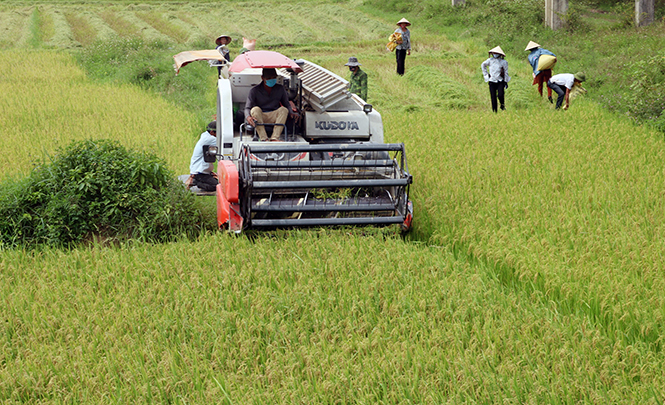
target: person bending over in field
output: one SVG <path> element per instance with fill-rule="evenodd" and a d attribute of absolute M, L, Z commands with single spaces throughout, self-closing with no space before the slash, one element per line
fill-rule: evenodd
<path fill-rule="evenodd" d="M 582 71 L 575 74 L 565 73 L 555 75 L 548 81 L 547 86 L 557 93 L 558 96 L 555 108 L 558 110 L 565 100 L 565 103 L 563 109 L 566 110 L 569 108 L 570 92 L 574 85 L 579 85 L 587 79 Z"/>
<path fill-rule="evenodd" d="M 489 83 L 489 88 L 491 99 L 492 111 L 496 113 L 498 109 L 497 106 L 497 97 L 500 104 L 501 110 L 505 110 L 504 92 L 507 87 L 511 77 L 508 74 L 508 64 L 505 59 L 505 54 L 499 46 L 489 50 L 489 58 L 481 64 L 481 68 L 485 82 Z"/>
<path fill-rule="evenodd" d="M 530 64 L 532 66 L 534 79 L 532 85 L 538 84 L 538 92 L 542 98 L 543 93 L 543 84 L 548 82 L 548 81 L 552 76 L 552 69 L 556 61 L 556 55 L 550 51 L 541 47 L 540 45 L 532 41 L 527 44 L 525 51 L 531 51 L 527 57 Z M 548 87 L 548 99 L 552 104 L 552 89 Z M 538 70 L 540 66 L 542 70 Z"/>
<path fill-rule="evenodd" d="M 289 114 L 295 117 L 297 110 L 294 104 L 289 101 L 287 93 L 283 86 L 277 83 L 277 71 L 273 68 L 263 68 L 262 73 L 262 82 L 251 89 L 248 95 L 245 105 L 245 118 L 247 123 L 255 128 L 258 135 L 261 141 L 267 141 L 268 137 L 265 128 L 263 124 L 279 124 L 274 126 L 272 135 L 269 141 L 279 141 L 280 137 Z"/>
<path fill-rule="evenodd" d="M 204 146 L 211 146 L 216 145 L 216 130 L 217 126 L 216 121 L 212 121 L 207 126 L 207 131 L 202 133 L 194 149 L 190 162 L 190 173 L 191 185 L 206 191 L 215 191 L 218 182 L 216 174 L 212 172 L 214 168 L 213 163 L 204 162 Z"/>

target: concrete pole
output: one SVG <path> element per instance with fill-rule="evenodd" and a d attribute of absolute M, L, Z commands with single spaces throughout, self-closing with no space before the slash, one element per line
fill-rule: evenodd
<path fill-rule="evenodd" d="M 547 26 L 554 30 L 561 28 L 563 24 L 561 17 L 561 15 L 565 14 L 568 10 L 568 0 L 545 0 L 545 22 Z"/>
<path fill-rule="evenodd" d="M 452 0 L 452 6 L 463 5 L 465 4 L 465 0 Z"/>
<path fill-rule="evenodd" d="M 645 26 L 651 24 L 654 20 L 654 14 L 655 0 L 635 0 L 635 21 L 637 26 Z"/>

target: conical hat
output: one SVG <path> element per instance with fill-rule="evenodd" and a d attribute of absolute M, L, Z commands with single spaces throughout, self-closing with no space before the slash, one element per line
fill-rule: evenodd
<path fill-rule="evenodd" d="M 409 21 L 404 18 L 401 19 L 401 20 L 397 22 L 397 26 L 398 25 L 402 23 L 404 23 L 408 26 L 412 25 L 411 24 Z"/>
<path fill-rule="evenodd" d="M 487 52 L 492 53 L 494 53 L 502 55 L 505 57 L 506 56 L 502 49 L 501 50 L 500 46 L 496 46 L 498 47 L 493 48 Z"/>
<path fill-rule="evenodd" d="M 228 38 L 230 43 L 232 40 L 232 38 L 228 35 L 223 34 L 223 35 L 218 36 L 215 41 L 215 42 L 217 45 L 221 45 L 221 38 Z"/>
<path fill-rule="evenodd" d="M 526 51 L 534 49 L 539 47 L 542 46 L 538 44 L 533 41 L 529 41 L 529 42 L 526 47 L 525 50 Z"/>

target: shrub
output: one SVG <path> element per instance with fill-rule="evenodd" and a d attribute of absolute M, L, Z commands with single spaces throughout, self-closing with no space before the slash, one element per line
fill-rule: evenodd
<path fill-rule="evenodd" d="M 638 122 L 663 122 L 659 119 L 665 109 L 665 55 L 660 54 L 630 63 L 625 71 L 625 82 L 629 84 L 628 91 L 624 98 L 624 107 L 627 111 L 629 116 Z M 662 128 L 662 125 L 657 125 L 658 128 Z"/>
<path fill-rule="evenodd" d="M 183 234 L 195 236 L 201 228 L 201 218 L 194 206 L 194 197 L 184 189 L 160 159 L 148 153 L 129 151 L 115 142 L 105 140 L 73 142 L 67 149 L 61 149 L 50 163 L 37 166 L 27 178 L 14 183 L 8 182 L 0 186 L 0 246 L 8 247 L 44 244 L 54 246 L 64 246 L 94 239 L 120 241 L 132 238 L 149 241 L 165 241 Z"/>

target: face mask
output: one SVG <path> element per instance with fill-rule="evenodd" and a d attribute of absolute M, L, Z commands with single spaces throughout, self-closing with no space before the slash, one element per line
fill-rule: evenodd
<path fill-rule="evenodd" d="M 493 54 L 493 56 L 492 54 L 493 58 L 498 58 L 501 56 L 498 54 Z"/>
<path fill-rule="evenodd" d="M 266 86 L 267 86 L 272 88 L 276 83 L 277 79 L 276 78 L 274 79 L 267 79 L 265 82 Z"/>

